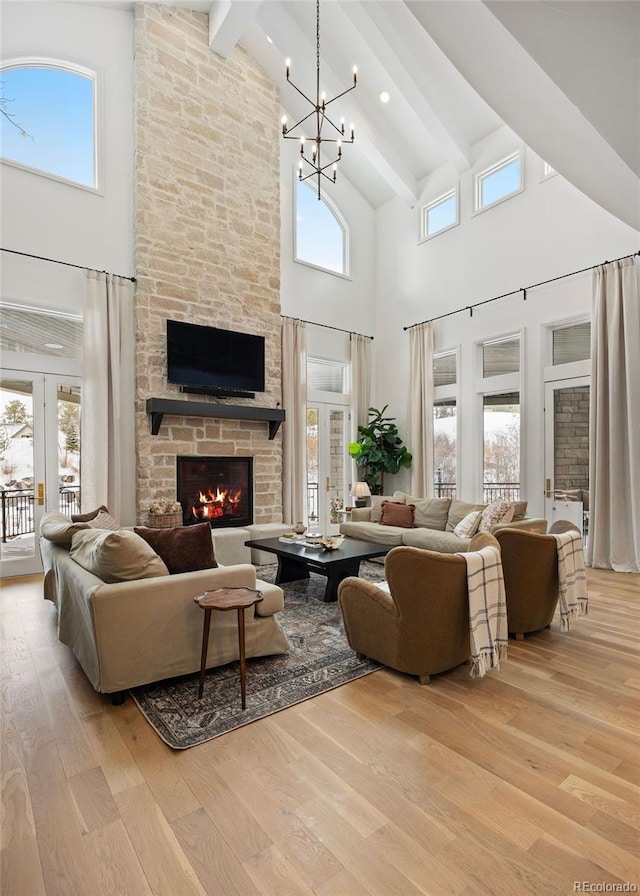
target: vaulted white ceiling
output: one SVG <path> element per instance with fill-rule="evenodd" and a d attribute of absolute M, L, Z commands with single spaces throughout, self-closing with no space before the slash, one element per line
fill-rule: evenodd
<path fill-rule="evenodd" d="M 340 169 L 375 208 L 396 195 L 412 204 L 420 195 L 424 178 L 445 164 L 459 175 L 472 165 L 472 145 L 504 124 L 581 191 L 626 223 L 640 230 L 640 1 L 630 0 L 320 0 L 321 86 L 331 98 L 351 85 L 353 64 L 358 64 L 358 87 L 335 104 L 336 115 L 356 125 L 356 144 L 346 147 Z M 316 29 L 315 0 L 161 0 L 168 5 L 183 6 L 210 13 L 210 49 L 226 57 L 238 41 L 258 60 L 280 90 L 282 105 L 290 121 L 296 121 L 309 110 L 286 80 L 284 59 L 291 58 L 291 78 L 309 95 L 315 90 Z M 378 96 L 387 90 L 391 99 L 385 106 Z"/>
<path fill-rule="evenodd" d="M 417 200 L 424 178 L 445 163 L 458 175 L 472 165 L 471 145 L 504 124 L 573 184 L 624 222 L 640 229 L 640 4 L 634 0 L 566 0 L 562 2 L 523 0 L 322 0 L 320 11 L 321 79 L 329 98 L 349 86 L 353 63 L 358 64 L 358 88 L 336 104 L 337 115 L 356 123 L 357 143 L 346 148 L 341 169 L 375 208 L 396 194 L 409 202 Z M 210 7 L 212 49 L 226 56 L 237 39 L 257 58 L 280 89 L 283 108 L 294 122 L 309 110 L 285 80 L 284 57 L 292 60 L 292 79 L 308 93 L 313 92 L 315 60 L 315 3 L 311 0 L 217 0 Z M 391 97 L 384 106 L 378 97 L 384 89 Z"/>

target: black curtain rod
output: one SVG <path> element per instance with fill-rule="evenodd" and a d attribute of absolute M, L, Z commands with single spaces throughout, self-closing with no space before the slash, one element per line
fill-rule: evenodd
<path fill-rule="evenodd" d="M 523 300 L 527 300 L 527 291 L 535 288 L 592 270 L 601 265 L 593 265 L 586 268 L 556 277 L 531 285 L 527 287 L 514 290 L 477 303 L 454 310 L 421 322 L 403 327 L 404 331 L 425 323 L 430 323 L 442 319 L 467 311 L 473 316 L 473 309 L 501 299 L 522 293 L 523 295 Z M 606 261 L 601 264 L 610 264 L 630 258 L 640 256 L 640 251 L 614 259 L 612 262 Z"/>
<path fill-rule="evenodd" d="M 36 255 L 2 247 L 0 247 L 0 251 L 44 261 L 71 267 L 87 271 L 95 269 L 80 265 Z M 122 275 L 110 275 L 117 276 L 134 283 L 136 282 L 136 278 Z M 111 272 L 102 271 L 106 274 Z"/>
<path fill-rule="evenodd" d="M 359 335 L 363 337 L 372 341 L 374 340 L 374 337 L 363 334 L 356 333 L 352 331 L 337 327 L 305 320 L 301 320 L 298 318 L 293 318 L 290 316 L 285 315 L 281 315 L 282 318 L 292 319 L 296 320 L 300 320 L 300 322 L 314 326 L 321 327 L 334 330 L 340 332 L 347 333 L 350 335 Z"/>

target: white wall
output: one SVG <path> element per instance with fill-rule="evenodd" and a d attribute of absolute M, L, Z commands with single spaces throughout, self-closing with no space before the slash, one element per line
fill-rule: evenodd
<path fill-rule="evenodd" d="M 516 290 L 639 250 L 638 233 L 597 206 L 558 175 L 541 182 L 542 162 L 531 150 L 525 149 L 525 191 L 506 202 L 472 217 L 473 174 L 514 151 L 519 143 L 506 127 L 475 147 L 474 168 L 460 180 L 461 225 L 419 245 L 419 207 L 456 184 L 446 171 L 438 172 L 426 183 L 421 202 L 411 209 L 397 199 L 377 211 L 377 311 L 374 348 L 376 361 L 373 404 L 390 404 L 389 411 L 397 417 L 401 435 L 407 433 L 409 354 L 409 335 L 403 327 Z M 523 372 L 523 497 L 530 501 L 530 513 L 543 513 L 543 428 L 542 325 L 591 311 L 591 274 L 586 274 L 530 291 L 526 303 L 518 297 L 497 301 L 474 311 L 457 314 L 434 324 L 434 348 L 441 351 L 460 346 L 461 358 L 459 420 L 460 480 L 459 495 L 468 500 L 480 498 L 481 464 L 481 432 L 475 388 L 474 343 L 523 329 L 525 344 L 525 368 Z M 408 473 L 401 474 L 394 486 L 408 486 Z"/>
<path fill-rule="evenodd" d="M 375 222 L 373 209 L 340 172 L 335 185 L 329 184 L 324 188 L 340 211 L 350 230 L 350 275 L 348 279 L 294 261 L 295 169 L 299 155 L 296 144 L 282 141 L 280 146 L 281 196 L 281 310 L 284 315 L 322 324 L 335 326 L 366 335 L 373 335 L 375 280 Z"/>
<path fill-rule="evenodd" d="M 101 180 L 99 191 L 86 190 L 1 162 L 0 171 L 2 181 L 1 242 L 3 247 L 123 275 L 134 275 L 133 238 L 133 20 L 131 12 L 61 3 L 33 3 L 3 2 L 1 6 L 2 21 L 1 54 L 3 65 L 16 58 L 33 56 L 72 62 L 98 72 Z M 1 299 L 40 307 L 81 313 L 82 307 L 82 271 L 36 261 L 2 252 Z"/>

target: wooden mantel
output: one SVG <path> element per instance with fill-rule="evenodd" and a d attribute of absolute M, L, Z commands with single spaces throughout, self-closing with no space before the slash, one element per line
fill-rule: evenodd
<path fill-rule="evenodd" d="M 241 420 L 260 420 L 267 421 L 269 425 L 269 440 L 274 438 L 281 424 L 285 419 L 285 410 L 278 408 L 268 408 L 222 404 L 173 399 L 149 398 L 146 402 L 146 409 L 151 418 L 151 435 L 157 435 L 164 415 L 219 418 Z"/>

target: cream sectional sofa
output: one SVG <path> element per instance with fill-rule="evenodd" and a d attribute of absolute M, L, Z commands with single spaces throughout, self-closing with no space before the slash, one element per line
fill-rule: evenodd
<path fill-rule="evenodd" d="M 426 499 L 413 497 L 402 492 L 395 492 L 393 496 L 372 498 L 373 507 L 356 508 L 351 511 L 351 519 L 340 524 L 341 534 L 377 543 L 395 546 L 406 545 L 446 553 L 465 552 L 468 548 L 471 538 L 460 537 L 453 532 L 455 528 L 470 512 L 485 509 L 487 505 L 471 503 L 447 498 Z M 415 516 L 413 528 L 384 525 L 377 521 L 372 521 L 372 516 L 377 517 L 382 499 L 415 505 Z M 514 516 L 512 521 L 495 525 L 489 530 L 494 534 L 500 527 L 519 528 L 544 534 L 547 528 L 547 520 L 539 518 L 525 518 L 527 502 L 517 502 L 514 506 Z"/>
<path fill-rule="evenodd" d="M 204 614 L 192 598 L 203 591 L 227 586 L 257 588 L 263 593 L 263 601 L 245 612 L 246 657 L 287 653 L 289 646 L 276 614 L 284 608 L 283 592 L 279 587 L 256 579 L 256 568 L 248 563 L 169 575 L 167 570 L 159 575 L 131 580 L 106 582 L 74 560 L 70 550 L 73 534 L 87 524 L 75 524 L 67 541 L 56 533 L 56 542 L 44 536 L 51 515 L 45 513 L 39 542 L 44 570 L 44 598 L 53 602 L 58 610 L 58 639 L 70 647 L 95 690 L 104 693 L 118 693 L 139 685 L 198 671 L 200 666 Z M 237 613 L 233 612 L 212 613 L 207 666 L 214 667 L 238 659 Z M 146 572 L 155 572 L 151 565 Z"/>

